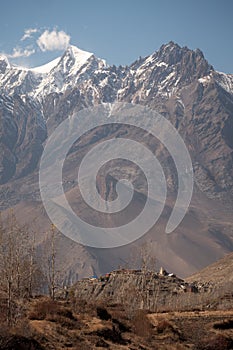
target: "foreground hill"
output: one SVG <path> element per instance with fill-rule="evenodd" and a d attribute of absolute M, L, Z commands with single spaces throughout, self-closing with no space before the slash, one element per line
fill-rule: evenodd
<path fill-rule="evenodd" d="M 9 314 L 9 293 L 1 291 L 0 296 L 0 350 L 76 350 L 80 349 L 85 350 L 100 349 L 121 350 L 183 350 L 187 349 L 198 350 L 231 350 L 233 346 L 233 305 L 232 284 L 228 290 L 217 283 L 208 281 L 187 282 L 162 268 L 158 274 L 147 270 L 138 270 L 120 269 L 102 276 L 83 279 L 67 289 L 57 290 L 54 300 L 44 295 L 29 297 L 19 297 L 15 295 L 11 300 L 11 310 Z M 221 260 L 219 265 L 224 266 Z"/>
<path fill-rule="evenodd" d="M 100 301 L 92 300 L 87 301 L 71 296 L 67 299 L 52 300 L 44 296 L 33 299 L 16 302 L 16 316 L 12 325 L 7 325 L 4 314 L 6 305 L 2 296 L 0 300 L 1 305 L 0 332 L 0 350 L 78 350 L 106 349 L 115 350 L 157 350 L 183 350 L 187 349 L 200 350 L 231 350 L 233 345 L 233 309 L 223 310 L 183 311 L 175 310 L 170 312 L 154 313 L 126 307 L 115 302 L 109 303 L 104 300 Z"/>

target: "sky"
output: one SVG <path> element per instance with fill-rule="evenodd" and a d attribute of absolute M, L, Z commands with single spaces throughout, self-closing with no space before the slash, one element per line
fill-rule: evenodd
<path fill-rule="evenodd" d="M 61 55 L 69 44 L 75 45 L 81 49 L 94 53 L 97 57 L 105 59 L 108 64 L 123 65 L 128 65 L 135 61 L 139 56 L 147 56 L 158 50 L 160 46 L 172 40 L 182 46 L 187 46 L 192 49 L 200 48 L 209 62 L 216 70 L 228 73 L 233 73 L 233 0 L 227 0 L 87 0 L 83 1 L 79 0 L 0 0 L 1 7 L 0 20 L 0 53 L 7 55 L 11 62 L 22 66 L 33 67 L 41 65 Z"/>

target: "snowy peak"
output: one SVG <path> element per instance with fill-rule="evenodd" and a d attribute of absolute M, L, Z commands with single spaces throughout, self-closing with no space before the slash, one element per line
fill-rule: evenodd
<path fill-rule="evenodd" d="M 186 46 L 182 47 L 172 41 L 169 42 L 169 43 L 162 45 L 158 51 L 154 53 L 160 60 L 165 62 L 170 65 L 172 65 L 176 64 L 181 61 L 182 61 L 183 58 L 187 56 L 191 56 L 193 60 L 194 61 L 199 59 L 200 60 L 205 60 L 204 56 L 201 50 L 200 49 L 192 50 L 187 47 Z"/>
<path fill-rule="evenodd" d="M 6 56 L 2 55 L 0 55 L 0 74 L 4 74 L 7 71 L 5 70 L 11 68 L 11 66 Z"/>
<path fill-rule="evenodd" d="M 160 49 L 149 56 L 145 58 L 141 58 L 135 62 L 130 67 L 134 83 L 134 87 L 136 88 L 138 96 L 136 101 L 140 101 L 142 99 L 147 99 L 151 94 L 168 98 L 176 94 L 179 89 L 190 84 L 198 79 L 209 75 L 213 68 L 205 59 L 203 53 L 199 50 L 193 51 L 186 47 L 181 47 L 177 44 L 173 42 L 169 42 L 168 44 L 162 45 Z M 128 88 L 126 87 L 120 94 L 125 93 Z"/>
<path fill-rule="evenodd" d="M 215 79 L 220 86 L 229 93 L 232 94 L 233 94 L 233 74 L 227 74 L 220 72 L 215 72 Z"/>
<path fill-rule="evenodd" d="M 58 65 L 58 69 L 65 73 L 72 71 L 78 71 L 83 65 L 87 63 L 88 59 L 94 54 L 81 50 L 74 46 L 70 45 L 65 52 L 60 61 L 60 64 Z"/>
<path fill-rule="evenodd" d="M 42 70 L 47 73 L 43 76 L 41 81 L 36 90 L 34 96 L 40 97 L 42 98 L 47 95 L 51 93 L 57 92 L 58 93 L 66 91 L 67 89 L 71 89 L 84 80 L 88 80 L 93 75 L 95 71 L 102 68 L 106 66 L 105 61 L 95 57 L 92 53 L 82 50 L 72 45 L 70 45 L 66 50 L 61 58 L 53 61 L 46 65 L 35 69 L 38 72 Z"/>
<path fill-rule="evenodd" d="M 179 56 L 184 52 L 182 51 L 186 48 L 182 48 L 177 44 L 172 41 L 171 41 L 167 44 L 165 44 L 160 47 L 160 48 L 155 54 L 159 59 L 169 64 L 175 64 L 178 60 L 180 58 Z"/>
<path fill-rule="evenodd" d="M 71 45 L 69 45 L 65 52 L 63 56 L 70 56 L 77 61 L 79 61 L 84 63 L 89 57 L 93 55 L 94 54 L 83 50 L 82 50 L 75 46 Z"/>
<path fill-rule="evenodd" d="M 93 54 L 86 51 L 81 50 L 78 48 L 74 46 L 70 45 L 61 57 L 59 57 L 48 63 L 44 65 L 30 69 L 33 72 L 37 73 L 46 74 L 50 73 L 53 69 L 57 67 L 57 70 L 62 70 L 64 74 L 65 73 L 68 72 L 72 68 L 77 70 L 81 68 Z"/>
<path fill-rule="evenodd" d="M 101 70 L 103 67 L 107 67 L 105 61 L 95 57 L 92 53 L 82 50 L 74 46 L 70 45 L 61 57 L 59 57 L 52 61 L 44 65 L 33 68 L 28 68 L 16 66 L 11 66 L 7 58 L 3 56 L 0 56 L 0 91 L 4 92 L 10 95 L 14 94 L 15 92 L 20 95 L 28 94 L 32 96 L 42 99 L 47 95 L 55 92 L 59 93 L 74 87 L 82 81 L 90 78 L 96 70 Z"/>
<path fill-rule="evenodd" d="M 57 65 L 61 59 L 61 57 L 59 57 L 50 62 L 46 64 L 33 68 L 32 68 L 29 70 L 35 73 L 46 74 L 50 72 L 53 68 L 57 66 Z"/>
<path fill-rule="evenodd" d="M 164 62 L 170 66 L 177 66 L 181 74 L 189 72 L 189 76 L 194 76 L 199 78 L 202 76 L 208 75 L 213 68 L 206 60 L 201 50 L 197 49 L 198 50 L 192 50 L 187 47 L 181 47 L 177 44 L 172 41 L 165 45 L 162 45 L 158 52 L 155 53 L 155 54 L 159 60 Z"/>

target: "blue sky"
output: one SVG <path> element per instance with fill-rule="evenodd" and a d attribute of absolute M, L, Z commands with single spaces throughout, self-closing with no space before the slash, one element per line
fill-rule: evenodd
<path fill-rule="evenodd" d="M 12 62 L 27 66 L 35 66 L 43 64 L 60 55 L 68 43 L 72 44 L 87 51 L 93 52 L 96 56 L 106 59 L 109 64 L 123 65 L 130 64 L 140 56 L 146 56 L 157 50 L 163 44 L 172 40 L 183 46 L 187 46 L 192 49 L 199 48 L 203 51 L 205 56 L 215 69 L 228 73 L 233 73 L 233 1 L 229 0 L 120 0 L 65 0 L 61 1 L 49 0 L 11 0 L 6 1 L 2 0 L 0 18 L 0 52 L 7 54 Z"/>

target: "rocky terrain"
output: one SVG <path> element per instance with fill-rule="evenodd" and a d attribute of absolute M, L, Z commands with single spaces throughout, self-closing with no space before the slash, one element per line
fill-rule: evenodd
<path fill-rule="evenodd" d="M 194 284 L 190 284 L 172 274 L 162 274 L 139 270 L 132 270 L 125 269 L 121 270 L 117 270 L 98 278 L 89 278 L 79 281 L 76 285 L 71 288 L 75 296 L 84 300 L 116 302 L 125 305 L 130 308 L 135 309 L 146 309 L 153 311 L 168 309 L 172 306 L 174 309 L 174 296 L 183 296 L 187 291 L 192 292 L 198 292 L 198 286 Z M 204 292 L 204 287 L 199 286 L 199 292 Z M 206 286 L 206 291 L 212 287 L 210 286 Z"/>
<path fill-rule="evenodd" d="M 233 281 L 232 266 L 233 268 L 233 254 L 231 253 L 229 254 L 228 254 L 223 258 L 192 275 L 187 278 L 186 280 L 190 282 L 193 281 L 201 281 L 210 282 L 210 281 L 216 285 L 222 286 L 227 284 L 231 284 Z"/>
<path fill-rule="evenodd" d="M 77 298 L 88 301 L 92 300 L 92 302 L 117 303 L 124 306 L 127 310 L 134 310 L 139 309 L 148 310 L 151 312 L 180 311 L 190 310 L 220 310 L 222 309 L 227 310 L 232 308 L 232 280 L 214 278 L 207 280 L 201 278 L 202 272 L 198 277 L 195 275 L 184 280 L 171 273 L 154 273 L 150 271 L 122 269 L 124 270 L 115 270 L 108 274 L 95 278 L 87 278 L 77 282 L 71 289 L 70 293 Z"/>
<path fill-rule="evenodd" d="M 225 289 L 218 289 L 218 284 L 201 281 L 197 282 L 187 282 L 163 270 L 158 273 L 154 273 L 147 270 L 138 270 L 120 269 L 98 278 L 83 279 L 67 290 L 62 290 L 55 300 L 45 296 L 36 296 L 32 298 L 15 298 L 12 323 L 7 322 L 7 293 L 1 292 L 0 296 L 0 349 L 5 350 L 19 350 L 88 349 L 135 350 L 139 349 L 148 350 L 181 350 L 185 349 L 202 350 L 232 350 L 233 329 L 232 290 L 230 299 Z M 223 265 L 221 260 L 219 266 Z"/>
<path fill-rule="evenodd" d="M 137 245 L 141 244 L 146 240 L 151 242 L 151 252 L 157 259 L 159 264 L 183 277 L 194 272 L 233 250 L 232 238 L 233 234 L 232 204 L 233 192 L 233 80 L 232 75 L 216 72 L 198 49 L 194 51 L 170 42 L 148 57 L 138 59 L 128 67 L 108 66 L 104 61 L 71 45 L 62 57 L 45 66 L 32 69 L 12 66 L 4 56 L 0 58 L 0 183 L 0 209 L 3 211 L 12 206 L 20 220 L 30 224 L 34 217 L 38 218 L 38 244 L 43 244 L 44 237 L 43 233 L 48 229 L 49 221 L 41 203 L 38 182 L 38 168 L 45 141 L 58 125 L 69 116 L 83 108 L 99 104 L 119 101 L 145 105 L 156 110 L 169 119 L 177 129 L 187 145 L 192 159 L 195 176 L 195 188 L 190 208 L 183 222 L 171 236 L 164 235 L 164 230 L 169 213 L 173 207 L 177 189 L 177 176 L 171 157 L 166 150 L 148 135 L 144 135 L 144 142 L 156 155 L 164 169 L 168 186 L 168 196 L 165 208 L 159 221 Z M 114 137 L 129 137 L 142 139 L 139 130 L 133 130 L 124 125 L 119 129 L 112 127 L 104 131 L 94 130 L 74 144 L 66 160 L 64 171 L 64 186 L 67 197 L 73 208 L 78 214 L 99 224 L 106 220 L 110 226 L 117 223 L 118 218 L 104 218 L 94 213 L 85 205 L 77 188 L 74 170 L 88 149 L 102 140 Z M 111 250 L 84 248 L 63 237 L 61 247 L 62 266 L 66 268 L 66 277 L 71 282 L 80 277 L 107 272 L 119 265 L 125 264 L 135 245 Z M 111 166 L 111 175 L 105 179 L 100 175 L 98 186 L 103 197 L 111 200 L 115 194 L 114 186 L 116 173 L 122 172 L 130 175 L 131 179 L 136 185 L 136 196 L 127 217 L 140 210 L 145 194 L 145 183 L 139 178 L 135 168 L 119 162 Z"/>

